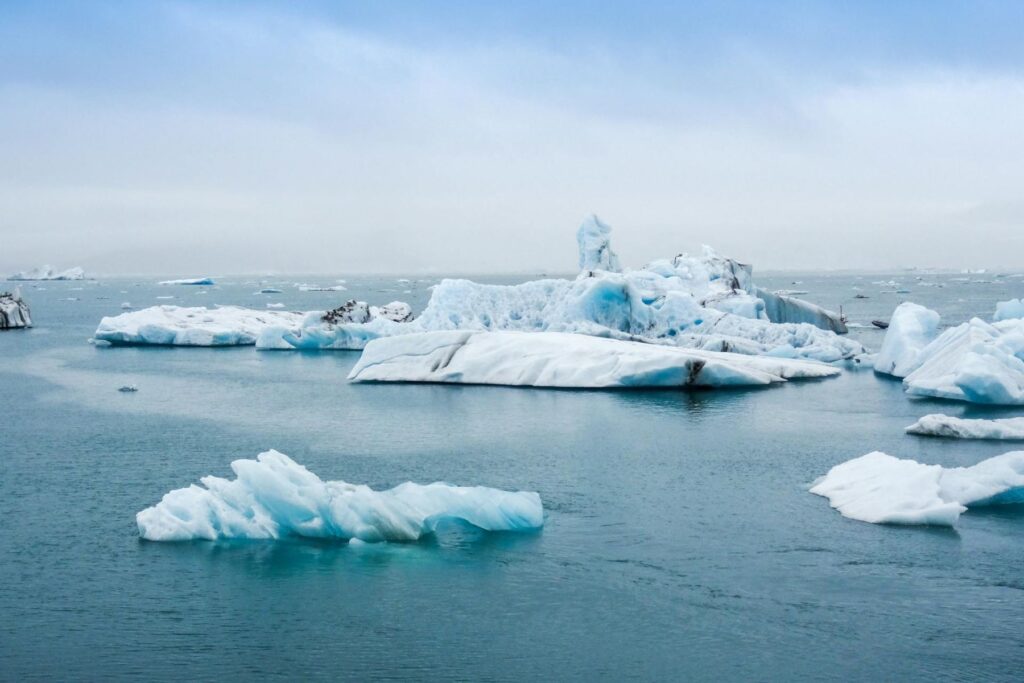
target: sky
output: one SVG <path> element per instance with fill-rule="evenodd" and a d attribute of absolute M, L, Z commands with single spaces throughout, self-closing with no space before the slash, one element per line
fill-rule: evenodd
<path fill-rule="evenodd" d="M 626 265 L 710 246 L 761 269 L 1024 268 L 1024 2 L 789 2 L 324 2 L 6 2 L 0 3 L 0 274 L 47 263 L 102 274 L 569 272 L 576 264 L 575 229 L 592 212 L 613 227 L 613 245 Z"/>

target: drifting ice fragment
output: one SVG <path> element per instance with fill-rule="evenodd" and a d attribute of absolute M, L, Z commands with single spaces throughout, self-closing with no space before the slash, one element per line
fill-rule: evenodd
<path fill-rule="evenodd" d="M 906 432 L 919 435 L 965 439 L 1024 440 L 1024 417 L 997 419 L 965 419 L 939 414 L 930 414 L 921 418 L 914 424 L 906 428 Z"/>
<path fill-rule="evenodd" d="M 876 358 L 875 371 L 903 378 L 916 367 L 921 350 L 931 342 L 936 336 L 940 319 L 938 313 L 917 304 L 907 302 L 899 305 L 892 314 L 882 346 Z"/>
<path fill-rule="evenodd" d="M 1024 299 L 1013 299 L 1006 301 L 997 303 L 996 311 L 993 320 L 997 322 L 1007 320 L 1024 318 Z"/>
<path fill-rule="evenodd" d="M 954 525 L 962 512 L 971 506 L 1024 502 L 1024 451 L 1015 451 L 985 460 L 971 467 L 946 468 L 936 465 L 924 465 L 913 460 L 899 459 L 881 452 L 874 452 L 835 466 L 809 490 L 813 493 L 828 498 L 832 507 L 848 518 L 872 523 Z"/>
<path fill-rule="evenodd" d="M 163 281 L 159 282 L 160 285 L 214 285 L 215 281 L 211 278 L 207 277 L 202 278 L 186 279 L 179 279 Z"/>
<path fill-rule="evenodd" d="M 31 327 L 32 323 L 29 308 L 22 298 L 20 288 L 15 288 L 14 292 L 0 292 L 0 329 L 17 329 Z"/>
<path fill-rule="evenodd" d="M 406 483 L 382 492 L 341 481 L 324 481 L 280 452 L 272 450 L 259 454 L 255 460 L 236 460 L 230 464 L 237 477 L 233 481 L 209 475 L 200 479 L 206 488 L 194 485 L 169 492 L 159 503 L 136 514 L 140 537 L 154 541 L 181 541 L 199 539 L 276 539 L 289 536 L 320 538 L 358 539 L 365 542 L 414 541 L 434 532 L 446 520 L 462 521 L 487 531 L 522 531 L 539 529 L 543 524 L 543 506 L 536 492 L 512 492 L 483 487 L 463 487 L 437 483 L 426 485 Z"/>

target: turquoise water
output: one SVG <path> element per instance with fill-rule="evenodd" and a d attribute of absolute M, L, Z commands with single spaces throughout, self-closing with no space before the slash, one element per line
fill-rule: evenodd
<path fill-rule="evenodd" d="M 260 285 L 240 278 L 211 288 L 159 287 L 147 282 L 43 283 L 25 288 L 37 328 L 0 334 L 0 411 L 4 446 L 0 462 L 0 679 L 231 679 L 635 679 L 1006 680 L 1020 677 L 1024 637 L 1024 508 L 1013 506 L 969 511 L 956 530 L 875 526 L 844 519 L 805 489 L 834 464 L 876 449 L 943 465 L 966 465 L 1014 448 L 1012 444 L 949 441 L 906 436 L 902 428 L 930 411 L 989 418 L 1015 411 L 906 399 L 899 384 L 861 371 L 831 380 L 749 391 L 653 392 L 558 391 L 486 387 L 346 384 L 356 353 L 263 353 L 242 349 L 96 348 L 86 342 L 101 316 L 119 313 L 121 305 L 285 302 L 289 309 L 321 309 L 352 295 L 377 303 L 404 298 L 420 310 L 434 279 L 400 283 L 393 278 L 349 278 L 347 293 L 296 292 L 292 281 L 334 283 L 307 277 L 284 279 L 281 295 L 253 295 Z M 229 462 L 273 447 L 322 476 L 385 488 L 410 479 L 538 490 L 546 504 L 546 527 L 539 534 L 492 534 L 452 531 L 426 543 L 364 547 L 307 541 L 159 544 L 139 541 L 133 515 L 168 492 L 210 473 L 230 477 Z M 886 317 L 898 300 L 910 299 L 938 308 L 948 323 L 992 313 L 995 301 L 1024 294 L 1024 279 L 970 276 L 991 282 L 964 283 L 951 276 L 926 276 L 947 286 L 922 288 L 903 275 L 774 274 L 757 280 L 768 287 L 808 290 L 806 298 L 847 311 L 856 323 Z M 876 348 L 882 333 L 858 327 L 854 333 Z M 891 278 L 913 292 L 882 294 Z M 140 388 L 134 395 L 116 391 L 128 382 Z"/>

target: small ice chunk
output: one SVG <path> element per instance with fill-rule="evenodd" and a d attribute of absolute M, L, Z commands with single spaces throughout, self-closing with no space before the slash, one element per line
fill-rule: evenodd
<path fill-rule="evenodd" d="M 900 377 L 904 377 L 916 368 L 922 349 L 936 338 L 940 317 L 938 313 L 914 303 L 908 302 L 899 305 L 892 314 L 882 346 L 876 357 L 875 366 L 876 372 Z"/>
<path fill-rule="evenodd" d="M 1024 318 L 1024 299 L 1012 299 L 1008 301 L 998 302 L 995 314 L 993 320 L 997 322 L 1007 320 Z"/>

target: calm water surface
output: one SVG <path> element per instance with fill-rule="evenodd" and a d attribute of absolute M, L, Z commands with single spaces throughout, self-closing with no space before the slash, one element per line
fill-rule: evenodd
<path fill-rule="evenodd" d="M 344 379 L 357 353 L 264 353 L 243 349 L 97 348 L 86 343 L 101 316 L 120 313 L 120 305 L 233 303 L 260 307 L 277 300 L 298 311 L 333 306 L 351 294 L 378 304 L 401 298 L 422 309 L 434 280 L 349 279 L 347 293 L 297 292 L 292 282 L 334 282 L 308 277 L 266 280 L 286 290 L 280 295 L 255 295 L 259 282 L 241 277 L 210 288 L 169 287 L 124 280 L 25 286 L 37 328 L 0 334 L 0 521 L 0 678 L 207 680 L 294 679 L 622 679 L 1014 680 L 1024 676 L 1024 509 L 1014 506 L 965 513 L 957 530 L 876 526 L 844 519 L 805 489 L 831 466 L 876 449 L 943 465 L 967 465 L 1014 448 L 1006 444 L 907 437 L 902 428 L 930 411 L 989 418 L 1015 412 L 906 398 L 898 383 L 855 371 L 833 380 L 746 391 L 559 391 L 491 387 L 350 385 Z M 450 531 L 427 543 L 362 547 L 307 541 L 158 544 L 139 541 L 134 514 L 206 474 L 230 476 L 229 461 L 276 447 L 323 477 L 386 487 L 411 479 L 539 490 L 547 510 L 544 532 L 524 535 Z M 1024 295 L 1024 278 L 896 275 L 775 274 L 757 279 L 768 287 L 807 290 L 806 298 L 846 311 L 856 323 L 886 317 L 903 298 L 934 306 L 951 325 L 975 314 L 989 318 L 997 300 Z M 853 333 L 876 349 L 882 333 L 856 328 Z M 893 280 L 912 292 L 899 295 L 873 282 Z M 140 387 L 134 395 L 116 391 L 127 382 Z"/>

